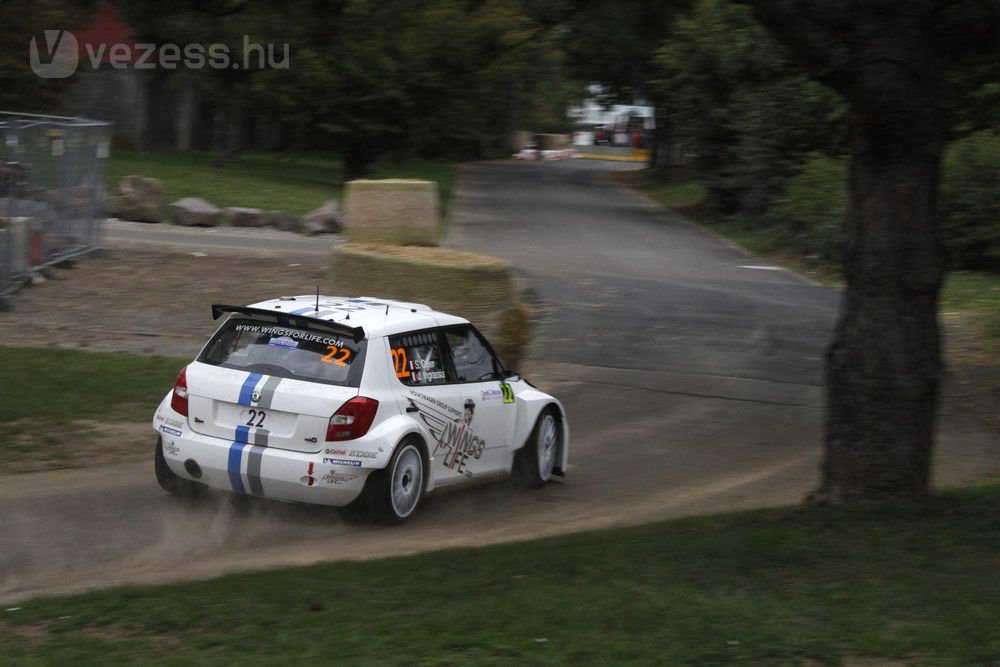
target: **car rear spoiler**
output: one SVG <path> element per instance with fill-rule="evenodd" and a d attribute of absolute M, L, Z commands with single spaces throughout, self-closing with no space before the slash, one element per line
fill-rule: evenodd
<path fill-rule="evenodd" d="M 344 324 L 312 317 L 306 315 L 285 313 L 245 306 L 213 304 L 212 309 L 213 319 L 218 319 L 223 313 L 235 313 L 264 318 L 285 326 L 290 325 L 301 326 L 307 328 L 322 328 L 351 337 L 356 343 L 366 336 L 363 327 L 354 327 Z"/>

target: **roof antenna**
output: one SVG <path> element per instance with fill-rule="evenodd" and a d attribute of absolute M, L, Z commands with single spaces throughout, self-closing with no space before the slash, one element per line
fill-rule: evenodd
<path fill-rule="evenodd" d="M 316 289 L 316 302 L 315 309 L 314 313 L 319 311 L 319 287 L 317 284 Z"/>

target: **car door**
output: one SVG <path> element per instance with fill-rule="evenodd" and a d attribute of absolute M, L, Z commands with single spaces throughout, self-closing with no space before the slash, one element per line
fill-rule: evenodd
<path fill-rule="evenodd" d="M 436 485 L 446 485 L 509 470 L 511 455 L 506 453 L 507 432 L 514 428 L 513 406 L 503 404 L 499 381 L 470 382 L 462 379 L 473 372 L 464 362 L 460 367 L 464 375 L 459 376 L 452 362 L 453 354 L 449 340 L 458 346 L 459 339 L 466 340 L 457 329 L 449 328 L 450 337 L 439 329 L 420 331 L 389 337 L 390 352 L 397 381 L 396 392 L 401 411 L 411 415 L 421 423 L 429 434 L 428 443 Z"/>
<path fill-rule="evenodd" d="M 432 473 L 436 486 L 464 481 L 474 474 L 471 466 L 466 466 L 466 458 L 448 457 L 463 425 L 463 407 L 448 376 L 447 356 L 442 335 L 437 328 L 406 333 L 388 337 L 389 352 L 396 380 L 394 389 L 401 412 L 409 415 L 421 424 L 428 436 L 427 442 L 432 461 Z"/>
<path fill-rule="evenodd" d="M 457 447 L 449 451 L 451 459 L 458 460 L 470 456 L 468 441 L 472 442 L 473 466 L 484 474 L 492 474 L 510 469 L 515 444 L 512 440 L 516 422 L 516 410 L 509 391 L 505 393 L 502 381 L 502 365 L 487 342 L 471 324 L 444 327 L 442 331 L 449 363 L 449 379 L 453 400 L 462 405 L 463 431 L 455 435 Z"/>

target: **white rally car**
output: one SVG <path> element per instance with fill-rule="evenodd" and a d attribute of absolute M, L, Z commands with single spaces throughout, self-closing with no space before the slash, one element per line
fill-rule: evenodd
<path fill-rule="evenodd" d="M 158 484 L 173 494 L 192 496 L 211 488 L 273 499 L 337 506 L 359 505 L 384 522 L 398 523 L 409 519 L 426 493 L 461 484 L 507 477 L 514 471 L 531 486 L 540 486 L 567 470 L 568 429 L 561 403 L 505 368 L 486 340 L 467 320 L 415 304 L 383 299 L 306 296 L 280 298 L 246 306 L 212 305 L 214 318 L 230 314 L 197 357 L 180 372 L 175 385 L 157 408 L 152 424 L 159 436 L 154 456 Z"/>

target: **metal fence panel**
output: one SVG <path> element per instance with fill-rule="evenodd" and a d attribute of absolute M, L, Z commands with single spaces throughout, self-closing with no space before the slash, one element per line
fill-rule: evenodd
<path fill-rule="evenodd" d="M 11 308 L 13 293 L 31 280 L 33 274 L 74 257 L 102 250 L 105 197 L 105 170 L 110 151 L 112 123 L 85 119 L 0 112 L 0 310 Z"/>

